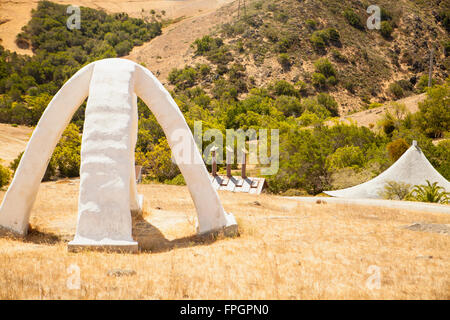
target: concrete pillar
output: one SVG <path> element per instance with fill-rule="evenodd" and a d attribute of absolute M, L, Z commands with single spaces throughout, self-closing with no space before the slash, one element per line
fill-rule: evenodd
<path fill-rule="evenodd" d="M 213 177 L 216 177 L 217 175 L 217 165 L 216 152 L 218 148 L 214 146 L 211 150 L 212 154 L 212 173 Z"/>
<path fill-rule="evenodd" d="M 231 156 L 234 151 L 228 145 L 226 148 L 226 167 L 227 177 L 230 178 L 232 177 L 231 170 Z"/>
<path fill-rule="evenodd" d="M 242 149 L 243 153 L 242 158 L 243 156 L 242 162 L 241 175 L 243 179 L 247 178 L 246 173 L 246 158 L 248 151 L 246 149 Z"/>

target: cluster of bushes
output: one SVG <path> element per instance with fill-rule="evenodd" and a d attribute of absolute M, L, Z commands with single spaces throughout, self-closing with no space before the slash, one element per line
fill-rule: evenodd
<path fill-rule="evenodd" d="M 187 66 L 181 70 L 176 68 L 172 69 L 168 76 L 169 83 L 176 86 L 176 88 L 180 90 L 184 90 L 190 88 L 194 86 L 200 81 L 206 78 L 211 73 L 211 69 L 209 65 L 205 64 L 198 64 L 195 68 Z"/>
<path fill-rule="evenodd" d="M 412 187 L 411 185 L 406 183 L 393 181 L 388 181 L 380 192 L 380 197 L 381 195 L 384 199 L 395 200 L 404 200 L 426 202 L 435 203 L 448 204 L 450 200 L 450 194 L 443 187 L 438 185 L 436 181 L 432 183 L 428 180 L 426 180 L 426 184 L 422 185 L 416 185 Z"/>
<path fill-rule="evenodd" d="M 303 189 L 312 194 L 317 194 L 332 187 L 332 172 L 347 167 L 361 167 L 376 159 L 378 153 L 373 151 L 383 148 L 384 142 L 383 138 L 377 136 L 367 128 L 360 128 L 354 125 L 339 124 L 331 127 L 320 125 L 308 130 L 300 128 L 292 128 L 280 137 L 280 169 L 277 175 L 268 178 L 270 191 L 278 193 L 290 189 Z"/>
<path fill-rule="evenodd" d="M 263 26 L 260 15 L 251 13 L 237 22 L 223 27 L 223 33 L 241 36 L 237 42 L 226 44 L 219 38 L 208 36 L 196 40 L 193 44 L 196 54 L 206 57 L 209 62 L 170 71 L 169 82 L 176 88 L 172 94 L 192 130 L 194 121 L 201 120 L 204 129 L 215 128 L 224 133 L 226 129 L 280 129 L 280 170 L 276 175 L 268 177 L 269 191 L 297 193 L 298 189 L 314 194 L 336 186 L 333 177 L 338 173 L 368 177 L 378 174 L 399 157 L 412 140 L 418 140 L 420 146 L 437 170 L 448 179 L 450 175 L 450 159 L 448 142 L 442 142 L 436 146 L 431 143 L 431 138 L 444 136 L 449 130 L 448 108 L 449 83 L 428 90 L 428 97 L 421 105 L 417 115 L 409 115 L 400 107 L 394 108 L 382 122 L 380 133 L 348 124 L 330 125 L 330 119 L 339 115 L 339 106 L 332 96 L 324 92 L 338 83 L 338 78 L 344 79 L 343 70 L 339 70 L 325 57 L 314 63 L 315 72 L 303 82 L 296 79 L 291 82 L 282 80 L 271 83 L 265 87 L 253 88 L 252 79 L 247 77 L 245 67 L 233 58 L 233 50 L 240 53 L 252 53 L 261 57 L 272 48 L 284 68 L 292 66 L 296 40 L 282 32 L 274 25 Z M 54 52 L 36 47 L 34 58 L 14 54 L 0 48 L 0 121 L 35 125 L 52 96 L 65 80 L 83 64 L 97 58 L 117 55 L 116 46 L 122 42 L 119 28 L 114 33 L 105 25 L 116 25 L 140 35 L 130 23 L 141 28 L 147 22 L 137 22 L 124 15 L 110 16 L 98 13 L 99 22 L 92 22 L 82 36 L 90 38 L 78 47 L 72 43 L 62 50 L 57 46 Z M 139 126 L 136 154 L 136 163 L 144 166 L 147 179 L 164 183 L 184 184 L 177 166 L 171 162 L 171 152 L 163 132 L 155 118 L 141 100 L 138 100 Z M 74 117 L 72 125 L 66 131 L 51 159 L 46 177 L 79 175 L 80 132 L 83 122 L 83 107 Z M 327 44 L 337 44 L 340 38 L 338 30 L 330 28 L 316 32 L 314 37 Z M 275 4 L 272 8 L 278 21 L 284 21 L 283 12 Z M 403 90 L 402 97 L 410 88 L 406 82 L 395 82 Z M 336 62 L 349 62 L 341 55 L 332 53 Z M 354 90 L 356 81 L 343 83 L 350 90 Z M 34 41 L 39 46 L 48 41 L 38 36 Z M 347 14 L 349 21 L 358 26 L 354 14 Z M 46 16 L 37 15 L 35 22 L 38 26 Z M 93 26 L 106 29 L 98 33 L 93 31 Z M 310 29 L 316 29 L 317 24 L 309 20 Z M 131 35 L 128 41 L 138 44 Z M 46 7 L 41 5 L 37 11 L 42 11 Z"/>
<path fill-rule="evenodd" d="M 336 46 L 340 46 L 340 35 L 338 31 L 334 28 L 327 28 L 327 29 L 315 31 L 311 36 L 310 40 L 316 50 L 323 50 L 327 45 L 332 44 Z"/>
<path fill-rule="evenodd" d="M 202 55 L 206 57 L 209 61 L 219 66 L 226 66 L 229 62 L 233 61 L 233 57 L 230 51 L 228 46 L 224 44 L 223 40 L 220 38 L 215 38 L 207 35 L 202 38 L 194 40 L 195 53 L 198 55 Z"/>
<path fill-rule="evenodd" d="M 40 49 L 49 52 L 57 52 L 66 51 L 70 48 L 76 48 L 80 54 L 85 53 L 89 54 L 95 47 L 103 46 L 105 51 L 114 51 L 120 56 L 127 55 L 133 46 L 140 45 L 156 36 L 161 34 L 161 22 L 155 21 L 148 23 L 141 19 L 133 18 L 124 13 L 109 15 L 102 11 L 84 7 L 80 7 L 81 19 L 80 29 L 68 30 L 66 24 L 68 17 L 66 10 L 67 6 L 57 4 L 47 1 L 42 1 L 38 3 L 37 10 L 33 11 L 31 21 L 23 28 L 23 32 L 19 34 L 18 39 L 23 45 L 28 40 L 34 52 Z"/>
<path fill-rule="evenodd" d="M 67 30 L 66 22 L 68 15 L 66 11 L 67 6 L 61 5 L 46 1 L 41 1 L 32 13 L 32 18 L 18 38 L 23 48 L 27 42 L 35 52 L 33 56 L 20 55 L 9 51 L 0 46 L 0 122 L 35 125 L 51 96 L 77 71 L 84 65 L 95 60 L 120 56 L 128 54 L 133 47 L 151 39 L 161 33 L 161 25 L 159 21 L 146 22 L 141 19 L 130 18 L 125 14 L 119 14 L 109 15 L 102 11 L 81 7 L 81 29 Z"/>
<path fill-rule="evenodd" d="M 345 9 L 343 12 L 343 14 L 348 23 L 352 26 L 358 29 L 363 30 L 365 27 L 360 16 L 351 9 Z"/>
<path fill-rule="evenodd" d="M 337 73 L 332 63 L 326 58 L 322 58 L 317 60 L 314 64 L 315 68 L 315 72 L 312 76 L 312 82 L 314 86 L 320 89 L 325 89 L 329 86 L 335 86 L 337 83 Z"/>
<path fill-rule="evenodd" d="M 389 11 L 384 8 L 380 8 L 381 10 L 381 14 L 380 33 L 385 39 L 390 39 L 395 25 L 392 24 L 393 16 Z M 354 10 L 348 8 L 343 11 L 343 15 L 349 24 L 354 27 L 360 30 L 365 30 L 365 24 L 361 18 Z"/>

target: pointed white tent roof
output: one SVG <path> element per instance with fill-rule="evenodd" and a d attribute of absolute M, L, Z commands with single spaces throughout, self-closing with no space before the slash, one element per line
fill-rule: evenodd
<path fill-rule="evenodd" d="M 450 183 L 437 171 L 434 168 L 417 145 L 417 141 L 413 141 L 413 145 L 390 167 L 385 171 L 373 179 L 364 183 L 349 188 L 332 191 L 324 191 L 327 195 L 343 198 L 369 198 L 373 199 L 382 198 L 379 194 L 383 189 L 387 181 L 393 181 L 406 183 L 412 185 L 426 184 L 426 180 L 429 180 L 431 183 L 436 182 L 441 186 L 445 188 L 447 192 L 450 192 Z"/>

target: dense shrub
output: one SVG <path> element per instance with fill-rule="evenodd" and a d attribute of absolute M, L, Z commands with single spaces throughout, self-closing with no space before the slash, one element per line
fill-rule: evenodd
<path fill-rule="evenodd" d="M 285 53 L 281 53 L 278 57 L 278 61 L 283 68 L 283 69 L 288 70 L 291 66 L 291 59 L 289 55 Z"/>
<path fill-rule="evenodd" d="M 317 31 L 311 35 L 311 36 L 310 40 L 314 48 L 318 50 L 322 50 L 326 47 L 326 43 L 324 39 L 323 34 Z"/>
<path fill-rule="evenodd" d="M 163 182 L 166 180 L 171 180 L 180 174 L 179 170 L 176 164 L 173 163 L 171 157 L 171 151 L 167 141 L 165 137 L 159 140 L 158 144 L 154 145 L 153 149 L 146 153 L 144 166 L 146 167 L 148 176 L 161 182 Z"/>
<path fill-rule="evenodd" d="M 386 21 L 382 21 L 381 24 L 380 28 L 380 32 L 383 37 L 390 40 L 393 29 L 390 23 L 391 22 Z"/>
<path fill-rule="evenodd" d="M 339 115 L 338 104 L 333 97 L 328 94 L 324 93 L 319 93 L 317 96 L 317 102 L 323 106 L 329 111 L 332 116 L 337 116 Z"/>
<path fill-rule="evenodd" d="M 279 96 L 283 95 L 286 96 L 298 96 L 298 92 L 294 86 L 290 83 L 284 80 L 279 80 L 274 83 L 271 87 L 271 91 L 272 91 L 274 95 Z"/>
<path fill-rule="evenodd" d="M 78 127 L 74 124 L 69 124 L 69 125 L 64 132 L 57 146 L 56 147 L 52 157 L 52 160 L 56 165 L 59 172 L 60 176 L 67 177 L 75 177 L 79 176 L 80 164 L 80 160 L 81 138 L 80 133 Z"/>
<path fill-rule="evenodd" d="M 348 9 L 344 10 L 343 14 L 348 23 L 352 26 L 358 29 L 364 29 L 364 26 L 362 22 L 361 23 L 361 19 L 358 14 L 357 14 L 351 9 Z"/>
<path fill-rule="evenodd" d="M 381 191 L 379 193 L 380 196 L 385 199 L 390 200 L 404 200 L 408 197 L 409 193 L 410 195 L 411 185 L 403 182 L 391 181 L 387 181 L 385 185 Z"/>
<path fill-rule="evenodd" d="M 425 74 L 420 77 L 418 83 L 417 81 L 416 87 L 418 92 L 421 93 L 425 92 L 428 88 L 429 76 Z M 431 83 L 433 87 L 436 83 L 436 80 L 434 79 L 433 78 Z"/>
<path fill-rule="evenodd" d="M 166 184 L 173 185 L 186 185 L 186 183 L 183 175 L 182 174 L 178 174 L 177 176 L 172 179 L 167 180 L 166 179 L 164 183 Z"/>
<path fill-rule="evenodd" d="M 319 58 L 314 64 L 316 71 L 324 75 L 325 77 L 336 76 L 336 71 L 334 67 L 330 61 L 326 58 Z"/>
<path fill-rule="evenodd" d="M 169 73 L 168 78 L 169 82 L 174 85 L 179 89 L 182 90 L 193 87 L 196 83 L 198 77 L 198 73 L 197 72 L 194 68 L 190 67 L 186 67 L 183 69 L 174 69 Z"/>
<path fill-rule="evenodd" d="M 409 149 L 409 144 L 402 138 L 395 140 L 387 144 L 387 149 L 389 156 L 390 160 L 393 162 L 397 161 L 403 154 L 405 152 Z"/>
<path fill-rule="evenodd" d="M 363 155 L 376 142 L 375 134 L 366 128 L 359 128 L 355 125 L 347 125 L 339 124 L 330 128 L 326 126 L 318 126 L 310 130 L 305 130 L 301 128 L 296 130 L 292 129 L 285 133 L 280 139 L 280 170 L 276 175 L 268 177 L 269 189 L 273 192 L 279 193 L 291 189 L 303 189 L 312 194 L 317 194 L 331 187 L 330 182 L 332 170 L 328 167 L 327 162 L 328 157 L 334 153 L 337 149 L 348 146 L 359 147 Z M 361 164 L 360 159 L 355 162 Z"/>
<path fill-rule="evenodd" d="M 332 28 L 327 28 L 329 29 L 320 30 L 313 32 L 313 33 L 310 38 L 311 43 L 312 43 L 314 48 L 318 50 L 323 50 L 326 46 L 330 44 L 339 45 L 340 43 L 340 35 L 338 31 L 336 29 Z"/>
<path fill-rule="evenodd" d="M 287 117 L 292 116 L 296 116 L 294 117 L 300 116 L 303 112 L 303 106 L 298 98 L 290 96 L 279 96 L 275 101 L 276 108 L 280 111 Z"/>
<path fill-rule="evenodd" d="M 392 83 L 391 83 L 388 88 L 389 92 L 394 98 L 398 99 L 403 97 L 404 96 L 404 92 L 401 86 L 396 82 Z"/>
<path fill-rule="evenodd" d="M 317 88 L 322 89 L 326 87 L 327 81 L 326 77 L 321 73 L 314 72 L 312 76 L 312 84 Z"/>
<path fill-rule="evenodd" d="M 196 47 L 196 54 L 203 55 L 219 48 L 223 45 L 223 40 L 219 38 L 214 38 L 208 35 L 207 35 L 202 38 L 194 40 L 194 44 Z"/>
<path fill-rule="evenodd" d="M 11 175 L 9 169 L 5 167 L 0 164 L 0 188 L 1 188 L 9 183 Z"/>

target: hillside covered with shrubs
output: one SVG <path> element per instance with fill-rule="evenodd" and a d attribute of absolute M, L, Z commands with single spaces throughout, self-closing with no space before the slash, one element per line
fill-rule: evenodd
<path fill-rule="evenodd" d="M 304 94 L 309 96 L 326 91 L 335 98 L 342 114 L 369 108 L 371 104 L 394 100 L 413 94 L 423 92 L 428 82 L 429 61 L 430 53 L 433 49 L 434 72 L 433 80 L 441 83 L 449 76 L 450 58 L 450 40 L 449 36 L 450 6 L 449 2 L 437 0 L 427 1 L 418 0 L 400 1 L 380 0 L 376 4 L 380 10 L 380 29 L 369 29 L 372 13 L 367 12 L 371 2 L 349 0 L 345 1 L 335 0 L 314 1 L 310 0 L 252 0 L 245 15 L 241 11 L 241 18 L 222 26 L 210 34 L 194 41 L 194 63 L 189 67 L 206 63 L 212 72 L 192 75 L 192 70 L 175 71 L 169 77 L 170 82 L 177 88 L 201 84 L 216 95 L 220 94 L 225 81 L 235 95 L 246 95 L 251 88 L 265 86 L 277 80 L 285 80 L 294 85 L 301 86 Z M 321 68 L 316 65 L 324 61 L 330 62 Z"/>

